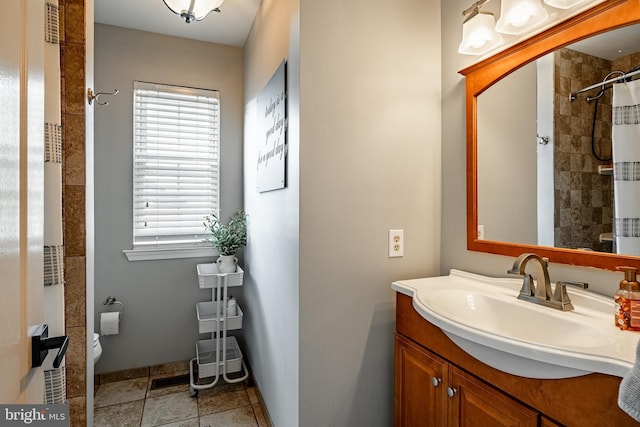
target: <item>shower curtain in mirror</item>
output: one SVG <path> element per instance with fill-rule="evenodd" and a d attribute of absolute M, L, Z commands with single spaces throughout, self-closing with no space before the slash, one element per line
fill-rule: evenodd
<path fill-rule="evenodd" d="M 617 253 L 633 255 L 640 255 L 640 79 L 623 83 L 615 84 L 613 90 L 613 126 L 612 130 L 614 173 L 614 204 L 615 222 L 614 226 L 616 250 Z"/>
<path fill-rule="evenodd" d="M 45 142 L 44 165 L 44 276 L 44 322 L 49 325 L 49 337 L 65 335 L 64 312 L 63 244 L 62 215 L 62 142 L 60 64 L 59 25 L 59 8 L 57 0 L 49 0 L 43 3 L 44 10 L 44 37 L 45 41 L 44 52 L 44 118 L 45 122 L 44 137 Z M 45 380 L 45 389 L 44 404 L 64 403 L 66 399 L 66 379 L 64 362 L 59 368 L 53 368 L 54 351 L 43 362 Z"/>

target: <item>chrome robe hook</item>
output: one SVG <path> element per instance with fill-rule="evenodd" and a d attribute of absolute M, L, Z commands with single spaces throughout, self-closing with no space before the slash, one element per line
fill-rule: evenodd
<path fill-rule="evenodd" d="M 100 92 L 94 93 L 92 89 L 88 87 L 87 93 L 87 97 L 89 105 L 92 105 L 92 103 L 95 99 L 96 104 L 99 105 L 108 105 L 108 102 L 102 102 L 98 101 L 98 97 L 102 95 L 110 96 L 115 95 L 119 93 L 119 90 L 116 89 L 112 92 Z"/>

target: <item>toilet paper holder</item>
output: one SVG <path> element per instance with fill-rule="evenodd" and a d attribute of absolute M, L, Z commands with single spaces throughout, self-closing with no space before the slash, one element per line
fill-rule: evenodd
<path fill-rule="evenodd" d="M 124 313 L 124 304 L 116 299 L 114 296 L 108 296 L 106 300 L 103 303 L 103 305 L 110 305 L 119 304 L 121 307 L 120 313 Z"/>

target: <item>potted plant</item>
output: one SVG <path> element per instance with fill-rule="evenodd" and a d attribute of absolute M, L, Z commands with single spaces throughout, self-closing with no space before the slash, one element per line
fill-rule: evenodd
<path fill-rule="evenodd" d="M 218 271 L 221 273 L 232 273 L 236 271 L 237 263 L 237 259 L 235 255 L 236 250 L 241 247 L 246 245 L 247 229 L 247 214 L 241 210 L 234 213 L 227 224 L 222 223 L 218 215 L 214 214 L 205 217 L 204 225 L 212 235 L 209 240 L 220 255 L 217 261 Z"/>

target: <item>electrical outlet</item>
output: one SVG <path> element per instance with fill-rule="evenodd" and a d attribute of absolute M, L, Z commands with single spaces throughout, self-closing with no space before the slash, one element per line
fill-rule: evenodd
<path fill-rule="evenodd" d="M 477 232 L 477 239 L 480 240 L 484 240 L 484 225 L 478 225 Z"/>
<path fill-rule="evenodd" d="M 388 257 L 403 257 L 404 253 L 404 231 L 401 229 L 393 229 L 389 230 L 388 237 Z"/>

